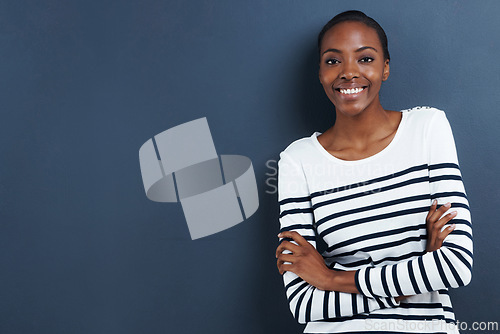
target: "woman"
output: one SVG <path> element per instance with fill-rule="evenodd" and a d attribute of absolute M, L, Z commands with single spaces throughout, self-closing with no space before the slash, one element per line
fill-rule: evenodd
<path fill-rule="evenodd" d="M 336 123 L 322 134 L 316 132 L 310 137 L 295 141 L 280 154 L 278 188 L 280 209 L 281 241 L 276 251 L 278 269 L 283 276 L 290 309 L 299 323 L 307 323 L 305 333 L 383 332 L 412 333 L 458 333 L 447 288 L 467 285 L 471 278 L 472 260 L 472 234 L 469 208 L 459 169 L 453 136 L 444 112 L 428 107 L 397 111 L 384 110 L 378 97 L 381 85 L 389 76 L 389 56 L 386 34 L 377 22 L 358 11 L 349 11 L 338 15 L 325 25 L 318 38 L 320 62 L 319 78 L 327 95 L 336 108 Z M 316 237 L 323 238 L 327 248 L 321 256 L 316 249 Z"/>

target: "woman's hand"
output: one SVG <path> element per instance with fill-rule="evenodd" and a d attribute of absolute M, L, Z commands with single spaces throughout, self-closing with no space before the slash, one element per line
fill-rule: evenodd
<path fill-rule="evenodd" d="M 319 289 L 326 290 L 334 275 L 334 271 L 328 268 L 325 263 L 324 259 L 314 247 L 298 233 L 294 231 L 286 231 L 279 234 L 278 237 L 283 238 L 292 238 L 297 244 L 297 245 L 287 240 L 282 241 L 276 250 L 277 266 L 280 274 L 284 274 L 284 272 L 289 271 L 294 273 L 300 277 L 305 281 Z M 290 251 L 292 254 L 282 253 L 285 251 Z"/>
<path fill-rule="evenodd" d="M 434 200 L 431 206 L 428 214 L 426 218 L 427 238 L 426 251 L 431 252 L 441 248 L 443 241 L 455 228 L 455 224 L 450 225 L 443 230 L 442 229 L 443 226 L 456 216 L 456 210 L 444 216 L 442 215 L 451 207 L 451 203 L 447 203 L 443 205 L 437 210 L 437 202 L 438 201 Z"/>

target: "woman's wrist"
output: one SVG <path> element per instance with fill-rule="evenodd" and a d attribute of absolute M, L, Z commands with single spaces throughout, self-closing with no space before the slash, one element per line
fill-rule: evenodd
<path fill-rule="evenodd" d="M 341 271 L 328 269 L 327 275 L 324 281 L 324 287 L 317 287 L 322 290 L 331 291 L 343 292 L 348 293 L 354 293 L 359 294 L 358 290 L 355 283 L 355 271 Z"/>

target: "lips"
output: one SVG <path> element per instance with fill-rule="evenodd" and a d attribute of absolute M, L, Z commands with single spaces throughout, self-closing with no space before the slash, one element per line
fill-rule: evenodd
<path fill-rule="evenodd" d="M 344 99 L 351 100 L 356 99 L 365 91 L 368 86 L 361 86 L 357 85 L 355 86 L 344 86 L 334 88 L 334 91 L 336 91 L 338 95 Z"/>
<path fill-rule="evenodd" d="M 365 87 L 357 87 L 359 88 L 355 88 L 347 89 L 341 88 L 335 89 L 338 91 L 343 94 L 349 95 L 354 94 L 355 94 L 359 93 L 365 89 Z"/>

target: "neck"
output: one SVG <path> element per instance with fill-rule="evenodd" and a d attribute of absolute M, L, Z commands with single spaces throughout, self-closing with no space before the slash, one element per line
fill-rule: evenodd
<path fill-rule="evenodd" d="M 369 108 L 355 115 L 349 115 L 337 110 L 335 124 L 332 130 L 338 138 L 342 138 L 349 141 L 355 145 L 358 144 L 362 145 L 364 143 L 373 139 L 379 135 L 381 131 L 385 129 L 390 123 L 389 121 L 390 117 L 388 112 L 382 108 L 383 107 L 379 104 L 374 108 Z"/>

